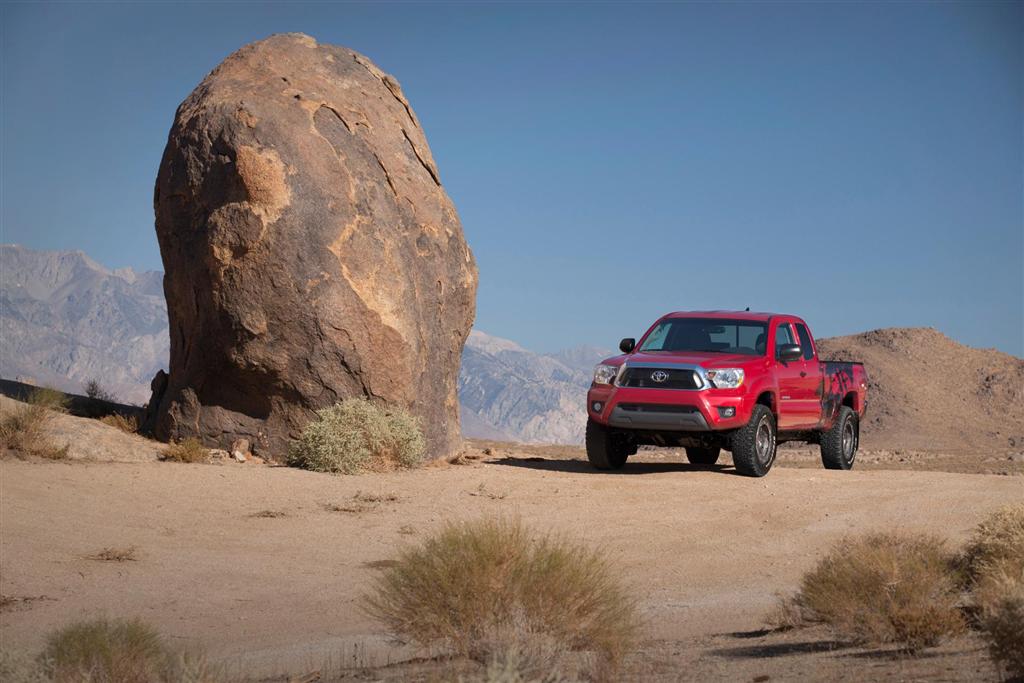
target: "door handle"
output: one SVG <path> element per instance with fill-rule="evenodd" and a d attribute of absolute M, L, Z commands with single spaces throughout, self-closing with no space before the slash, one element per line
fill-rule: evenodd
<path fill-rule="evenodd" d="M 801 371 L 800 373 L 800 377 L 806 377 L 807 373 L 805 371 Z"/>

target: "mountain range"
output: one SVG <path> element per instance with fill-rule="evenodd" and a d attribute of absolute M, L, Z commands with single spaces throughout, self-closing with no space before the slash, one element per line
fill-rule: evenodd
<path fill-rule="evenodd" d="M 95 380 L 119 401 L 141 405 L 150 398 L 149 382 L 157 371 L 168 366 L 169 342 L 161 271 L 136 272 L 129 268 L 109 270 L 79 251 L 37 251 L 14 245 L 1 245 L 0 256 L 0 377 L 82 393 L 86 381 Z M 463 431 L 465 436 L 536 443 L 580 443 L 583 431 L 585 394 L 594 364 L 612 352 L 584 345 L 552 354 L 535 354 L 512 342 L 474 329 L 467 340 L 458 384 L 462 406 Z"/>
<path fill-rule="evenodd" d="M 149 382 L 158 369 L 166 368 L 169 345 L 161 272 L 106 269 L 81 252 L 32 250 L 12 245 L 0 246 L 0 376 L 81 393 L 87 380 L 94 379 L 122 402 L 141 404 L 150 398 Z M 822 357 L 864 360 L 869 378 L 868 408 L 862 428 L 864 445 L 874 447 L 970 451 L 1024 447 L 1024 360 L 996 350 L 967 347 L 930 328 L 890 328 L 818 341 Z M 473 329 L 465 345 L 458 384 L 465 436 L 530 443 L 582 443 L 585 396 L 594 364 L 615 352 L 588 345 L 548 354 L 534 353 L 508 340 Z"/>

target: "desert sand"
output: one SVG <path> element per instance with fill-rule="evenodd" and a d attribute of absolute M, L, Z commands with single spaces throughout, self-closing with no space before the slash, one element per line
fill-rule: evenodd
<path fill-rule="evenodd" d="M 760 631 L 778 595 L 793 592 L 801 575 L 829 545 L 848 534 L 871 530 L 930 531 L 958 543 L 984 515 L 1001 505 L 1024 499 L 1024 482 L 1018 462 L 1010 476 L 869 468 L 842 473 L 815 468 L 798 451 L 782 455 L 779 465 L 763 480 L 734 475 L 726 453 L 720 466 L 696 469 L 672 452 L 643 453 L 620 473 L 598 473 L 579 460 L 581 450 L 478 443 L 469 446 L 463 464 L 445 464 L 411 472 L 338 476 L 253 464 L 195 464 L 79 460 L 54 463 L 8 459 L 0 462 L 0 590 L 4 597 L 0 634 L 5 650 L 37 651 L 48 631 L 75 619 L 104 615 L 143 618 L 183 647 L 197 648 L 244 675 L 261 677 L 331 670 L 333 677 L 405 678 L 420 670 L 402 663 L 424 653 L 388 642 L 379 625 L 362 614 L 357 604 L 378 571 L 403 545 L 417 542 L 449 521 L 489 515 L 517 516 L 536 529 L 566 534 L 605 549 L 636 592 L 647 624 L 643 651 L 631 659 L 626 675 L 635 679 L 694 680 L 710 676 L 740 680 L 767 675 L 798 679 L 898 679 L 905 676 L 952 680 L 996 679 L 980 644 L 967 637 L 910 663 L 843 648 L 818 630 L 779 635 Z M 129 550 L 133 559 L 112 562 L 95 558 L 106 549 Z"/>

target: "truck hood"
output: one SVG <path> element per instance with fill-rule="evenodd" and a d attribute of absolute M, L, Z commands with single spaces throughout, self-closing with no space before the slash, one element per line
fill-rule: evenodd
<path fill-rule="evenodd" d="M 758 360 L 763 357 L 740 354 L 732 354 L 697 352 L 640 352 L 636 353 L 620 355 L 607 359 L 602 363 L 610 365 L 620 365 L 625 362 L 630 364 L 641 363 L 689 364 L 707 367 L 732 367 L 743 366 Z"/>

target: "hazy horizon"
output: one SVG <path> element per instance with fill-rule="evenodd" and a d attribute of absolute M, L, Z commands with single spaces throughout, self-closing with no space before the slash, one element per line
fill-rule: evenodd
<path fill-rule="evenodd" d="M 151 215 L 153 182 L 176 107 L 210 70 L 240 46 L 276 32 L 299 31 L 359 50 L 397 78 L 415 109 L 481 268 L 476 328 L 542 353 L 582 344 L 612 348 L 622 336 L 639 336 L 656 317 L 670 310 L 725 308 L 786 311 L 805 317 L 821 338 L 885 327 L 933 327 L 962 343 L 1024 356 L 1024 221 L 1022 153 L 1024 3 L 767 3 L 586 5 L 352 4 L 6 4 L 2 6 L 2 145 L 0 241 L 38 249 L 79 249 L 107 268 L 162 269 Z"/>

